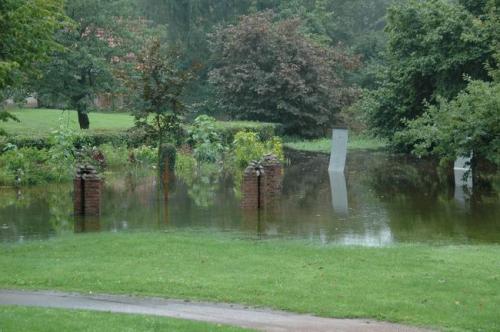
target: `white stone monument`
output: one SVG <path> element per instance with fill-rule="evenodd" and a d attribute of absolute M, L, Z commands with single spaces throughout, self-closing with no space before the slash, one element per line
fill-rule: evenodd
<path fill-rule="evenodd" d="M 455 161 L 454 166 L 455 190 L 455 200 L 463 206 L 465 206 L 467 194 L 473 188 L 472 170 L 471 166 L 472 156 L 467 157 L 460 157 Z"/>
<path fill-rule="evenodd" d="M 329 171 L 339 172 L 343 172 L 345 168 L 346 159 L 347 155 L 348 129 L 333 129 L 332 138 L 332 145 L 330 158 Z"/>
<path fill-rule="evenodd" d="M 333 129 L 332 138 L 332 144 L 329 167 L 329 172 L 332 200 L 332 205 L 335 212 L 344 216 L 348 215 L 348 205 L 346 181 L 344 173 L 347 154 L 348 130 L 343 128 Z"/>

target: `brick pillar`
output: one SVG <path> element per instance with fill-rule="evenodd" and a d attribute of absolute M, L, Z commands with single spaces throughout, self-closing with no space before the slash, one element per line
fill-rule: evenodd
<path fill-rule="evenodd" d="M 242 187 L 242 192 L 243 198 L 241 204 L 243 208 L 248 209 L 268 208 L 276 205 L 280 198 L 282 190 L 282 166 L 278 159 L 272 155 L 266 155 L 261 162 L 262 170 L 260 177 L 255 165 L 248 166 L 244 173 Z"/>
<path fill-rule="evenodd" d="M 276 205 L 280 198 L 282 191 L 282 168 L 281 164 L 277 158 L 273 155 L 266 155 L 262 162 L 264 172 L 263 172 L 260 197 L 261 197 L 261 206 L 266 208 Z"/>
<path fill-rule="evenodd" d="M 245 209 L 252 210 L 257 210 L 259 207 L 259 178 L 253 167 L 249 166 L 244 172 L 242 185 L 241 189 L 242 191 L 242 196 L 241 207 Z"/>
<path fill-rule="evenodd" d="M 101 199 L 103 183 L 103 179 L 98 174 L 94 167 L 90 166 L 79 166 L 74 180 L 74 214 L 77 216 L 99 216 L 101 208 Z"/>
<path fill-rule="evenodd" d="M 74 187 L 74 214 L 78 216 L 79 215 L 83 215 L 83 186 L 82 175 L 78 173 L 78 170 L 76 175 L 73 181 Z"/>
<path fill-rule="evenodd" d="M 87 174 L 83 176 L 84 190 L 84 215 L 89 216 L 96 216 L 100 215 L 101 207 L 101 199 L 102 183 L 102 179 L 98 175 L 92 174 Z"/>

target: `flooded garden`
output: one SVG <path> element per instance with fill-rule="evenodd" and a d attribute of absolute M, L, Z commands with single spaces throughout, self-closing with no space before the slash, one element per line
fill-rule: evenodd
<path fill-rule="evenodd" d="M 240 180 L 214 172 L 188 178 L 182 175 L 171 175 L 166 189 L 161 183 L 155 169 L 147 168 L 137 170 L 117 169 L 105 173 L 100 217 L 74 217 L 73 205 L 74 191 L 72 183 L 0 189 L 0 241 L 5 242 L 20 242 L 33 239 L 47 239 L 70 233 L 156 231 L 160 232 L 187 229 L 193 231 L 232 232 L 246 238 L 263 239 L 275 238 L 312 240 L 319 243 L 370 246 L 384 246 L 403 243 L 475 244 L 500 243 L 500 182 L 497 175 L 480 174 L 475 177 L 473 190 L 455 188 L 452 174 L 442 171 L 435 162 L 377 151 L 355 151 L 348 154 L 345 176 L 328 172 L 328 155 L 287 150 L 282 175 L 282 192 L 272 205 L 259 210 L 242 208 L 243 196 Z"/>

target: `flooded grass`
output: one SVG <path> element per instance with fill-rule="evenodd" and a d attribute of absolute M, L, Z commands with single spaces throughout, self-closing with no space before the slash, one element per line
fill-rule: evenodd
<path fill-rule="evenodd" d="M 0 307 L 0 331 L 5 332 L 35 332 L 68 331 L 103 331 L 112 332 L 135 331 L 139 332 L 144 331 L 194 332 L 202 332 L 219 331 L 224 332 L 251 331 L 249 330 L 204 323 L 192 322 L 168 318 L 149 316 L 105 313 L 92 311 L 66 310 L 57 309 L 13 307 Z"/>
<path fill-rule="evenodd" d="M 59 290 L 83 292 L 128 294 L 239 303 L 313 314 L 326 317 L 367 318 L 460 331 L 482 330 L 491 331 L 500 329 L 498 310 L 500 306 L 500 251 L 499 245 L 461 246 L 401 245 L 380 248 L 330 245 L 325 246 L 303 240 L 256 240 L 241 238 L 231 233 L 177 231 L 173 232 L 69 235 L 50 240 L 0 245 L 0 288 Z"/>

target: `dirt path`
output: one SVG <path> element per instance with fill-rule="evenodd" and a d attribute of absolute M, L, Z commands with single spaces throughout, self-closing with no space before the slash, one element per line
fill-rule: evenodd
<path fill-rule="evenodd" d="M 301 315 L 278 311 L 252 309 L 236 305 L 191 302 L 174 300 L 167 300 L 156 298 L 145 298 L 110 295 L 85 295 L 73 293 L 49 292 L 30 292 L 6 290 L 0 290 L 0 305 L 13 305 L 102 311 L 120 313 L 152 315 L 223 324 L 236 326 L 264 331 L 278 332 L 285 331 L 298 331 L 319 332 L 328 331 L 359 332 L 366 331 L 375 332 L 380 331 L 389 332 L 393 331 L 418 332 L 425 330 L 395 324 L 357 319 L 333 319 L 321 318 L 308 315 Z"/>

